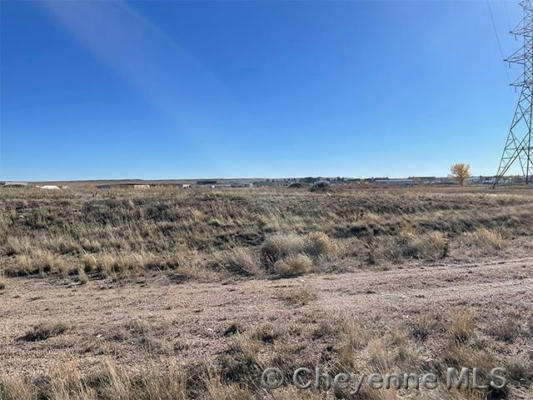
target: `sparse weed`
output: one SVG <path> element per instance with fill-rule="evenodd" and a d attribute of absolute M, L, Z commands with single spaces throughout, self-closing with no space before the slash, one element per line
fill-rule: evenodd
<path fill-rule="evenodd" d="M 10 373 L 8 374 L 4 374 L 0 379 L 0 398 L 4 400 L 36 400 L 36 387 L 21 374 L 17 373 Z"/>
<path fill-rule="evenodd" d="M 254 254 L 247 248 L 239 247 L 217 254 L 215 258 L 215 265 L 217 267 L 238 275 L 249 276 L 260 276 L 262 272 L 259 265 L 256 255 Z"/>
<path fill-rule="evenodd" d="M 501 233 L 485 228 L 478 228 L 475 234 L 480 242 L 487 243 L 495 249 L 498 250 L 502 249 L 504 242 Z"/>
<path fill-rule="evenodd" d="M 303 306 L 317 299 L 318 297 L 317 293 L 317 289 L 309 285 L 304 285 L 300 286 L 297 286 L 282 294 L 279 297 L 282 301 L 291 306 Z"/>
<path fill-rule="evenodd" d="M 85 272 L 89 273 L 93 272 L 96 269 L 97 265 L 97 260 L 94 256 L 90 254 L 86 254 L 85 256 L 84 254 L 83 260 L 84 268 Z"/>
<path fill-rule="evenodd" d="M 474 231 L 465 233 L 457 239 L 459 248 L 464 248 L 468 250 L 468 252 L 474 256 L 483 256 L 496 254 L 505 247 L 505 242 L 501 233 L 499 232 L 482 227 L 477 229 Z"/>
<path fill-rule="evenodd" d="M 321 256 L 334 255 L 338 250 L 338 246 L 333 239 L 330 238 L 326 233 L 322 232 L 311 232 L 305 239 L 305 252 L 309 255 L 315 257 Z"/>
<path fill-rule="evenodd" d="M 294 234 L 284 235 L 278 234 L 268 238 L 261 246 L 261 260 L 265 266 L 270 267 L 280 260 L 289 256 L 304 252 L 305 241 L 302 237 Z"/>
<path fill-rule="evenodd" d="M 494 321 L 492 325 L 489 328 L 488 333 L 492 336 L 501 341 L 510 343 L 513 342 L 520 333 L 521 328 L 519 322 L 519 317 L 508 317 L 500 321 Z"/>
<path fill-rule="evenodd" d="M 117 260 L 116 259 L 113 255 L 109 254 L 105 254 L 101 256 L 100 256 L 97 261 L 97 272 L 98 272 L 105 278 L 109 277 L 113 273 L 115 268 L 117 264 Z"/>
<path fill-rule="evenodd" d="M 440 318 L 440 316 L 432 313 L 433 314 L 424 314 L 415 319 L 408 324 L 408 329 L 413 339 L 421 341 L 425 341 L 433 335 L 437 335 L 445 331 L 445 327 Z"/>
<path fill-rule="evenodd" d="M 293 254 L 279 260 L 275 263 L 274 268 L 275 272 L 282 277 L 286 278 L 291 277 L 302 275 L 311 271 L 313 263 L 311 259 L 307 255 L 303 254 Z"/>
<path fill-rule="evenodd" d="M 463 310 L 454 315 L 450 329 L 450 334 L 453 339 L 457 342 L 466 342 L 473 335 L 475 327 L 475 321 L 473 313 L 467 310 Z"/>
<path fill-rule="evenodd" d="M 79 267 L 78 270 L 78 279 L 80 283 L 84 284 L 88 282 L 89 280 L 89 279 L 86 272 L 85 273 L 85 269 L 81 267 Z"/>
<path fill-rule="evenodd" d="M 39 325 L 34 326 L 31 331 L 27 332 L 24 336 L 20 337 L 19 340 L 32 342 L 35 341 L 42 341 L 47 339 L 51 337 L 57 336 L 63 334 L 68 328 L 66 324 L 60 323 L 56 323 L 52 324 L 48 323 L 44 323 Z"/>

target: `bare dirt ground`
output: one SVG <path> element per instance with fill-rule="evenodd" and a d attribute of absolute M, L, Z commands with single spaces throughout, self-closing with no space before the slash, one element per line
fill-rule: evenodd
<path fill-rule="evenodd" d="M 347 312 L 361 322 L 380 318 L 404 323 L 421 314 L 436 313 L 446 314 L 450 310 L 467 308 L 476 314 L 480 329 L 484 329 L 497 321 L 503 310 L 511 310 L 527 318 L 533 307 L 533 257 L 514 259 L 495 259 L 477 264 L 417 266 L 413 265 L 384 271 L 368 271 L 331 275 L 312 275 L 286 280 L 251 280 L 219 284 L 186 282 L 181 285 L 161 276 L 148 278 L 138 282 L 122 282 L 114 284 L 104 281 L 92 281 L 85 285 L 69 284 L 60 285 L 49 280 L 20 278 L 11 280 L 9 290 L 0 295 L 0 316 L 2 323 L 0 334 L 0 369 L 23 371 L 33 374 L 48 370 L 52 364 L 63 357 L 75 357 L 88 369 L 110 354 L 121 364 L 135 368 L 150 359 L 179 358 L 179 362 L 187 365 L 206 359 L 214 359 L 232 339 L 223 333 L 235 322 L 247 329 L 266 323 L 273 323 L 279 326 L 298 325 L 310 332 L 317 328 L 321 318 Z M 155 351 L 143 349 L 137 341 L 121 337 L 121 330 L 133 321 L 141 321 L 150 327 L 159 345 Z M 19 340 L 31 327 L 44 322 L 66 324 L 69 328 L 64 334 L 44 341 L 30 342 Z M 301 287 L 311 288 L 317 297 L 305 305 L 288 304 L 283 295 Z M 533 341 L 518 342 L 506 346 L 506 352 L 523 351 L 533 357 Z M 515 398 L 525 398 L 518 391 Z"/>

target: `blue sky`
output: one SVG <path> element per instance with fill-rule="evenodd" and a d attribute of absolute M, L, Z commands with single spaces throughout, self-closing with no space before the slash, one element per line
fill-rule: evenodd
<path fill-rule="evenodd" d="M 48 180 L 71 179 L 237 177 L 446 175 L 453 162 L 469 162 L 473 174 L 495 174 L 518 94 L 510 87 L 486 1 L 185 1 L 53 1 L 1 0 L 1 117 L 0 180 Z M 517 3 L 490 0 L 497 31 L 505 56 L 520 46 L 507 32 L 519 21 L 521 14 Z M 511 69 L 508 76 L 515 77 L 519 72 Z"/>

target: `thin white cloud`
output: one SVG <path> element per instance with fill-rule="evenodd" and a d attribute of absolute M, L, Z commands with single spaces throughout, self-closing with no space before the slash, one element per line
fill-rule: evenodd
<path fill-rule="evenodd" d="M 213 97 L 226 102 L 231 101 L 225 88 L 201 62 L 177 44 L 175 40 L 137 12 L 123 1 L 63 1 L 51 0 L 45 2 L 46 7 L 60 22 L 62 26 L 98 59 L 131 85 L 153 106 L 173 120 L 182 133 L 194 128 L 194 119 L 201 115 L 204 123 L 209 117 L 209 107 L 213 107 Z M 191 115 L 190 108 L 198 107 L 196 115 Z M 189 112 L 185 114 L 182 106 L 186 104 Z"/>

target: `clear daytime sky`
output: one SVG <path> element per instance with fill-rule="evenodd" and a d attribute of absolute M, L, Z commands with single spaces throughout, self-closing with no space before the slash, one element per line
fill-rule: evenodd
<path fill-rule="evenodd" d="M 366 177 L 377 176 L 446 175 L 452 162 L 468 162 L 474 174 L 495 175 L 518 95 L 508 84 L 520 71 L 507 68 L 502 61 L 497 38 L 506 57 L 521 45 L 507 32 L 518 23 L 522 13 L 516 2 L 490 1 L 215 1 L 49 1 L 1 0 L 1 107 L 0 180 L 72 180 L 76 179 L 337 176 Z M 493 10 L 495 30 L 491 21 L 489 5 Z"/>

